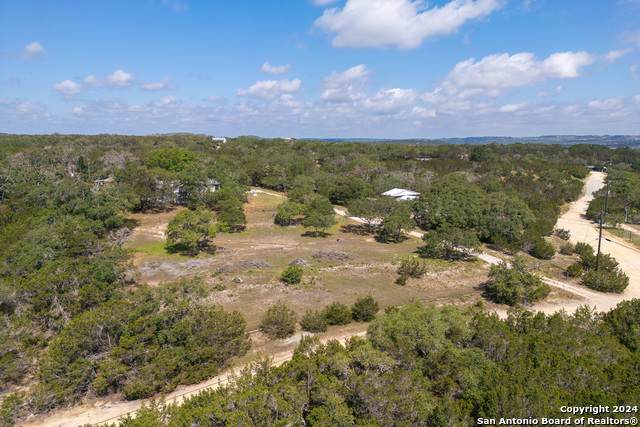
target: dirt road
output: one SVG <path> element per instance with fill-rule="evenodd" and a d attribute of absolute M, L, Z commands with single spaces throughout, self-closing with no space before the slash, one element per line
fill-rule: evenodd
<path fill-rule="evenodd" d="M 628 288 L 621 294 L 607 294 L 596 292 L 580 287 L 576 290 L 567 288 L 573 286 L 565 284 L 566 289 L 585 297 L 584 301 L 568 302 L 564 303 L 560 306 L 570 312 L 582 305 L 587 304 L 595 308 L 599 311 L 608 311 L 622 301 L 640 297 L 640 251 L 624 241 L 604 231 L 601 247 L 601 252 L 611 255 L 619 262 L 620 266 L 630 279 Z M 585 216 L 589 203 L 593 198 L 593 193 L 604 186 L 605 173 L 600 172 L 592 172 L 586 180 L 586 190 L 585 195 L 571 205 L 568 211 L 559 218 L 557 228 L 568 229 L 571 234 L 570 242 L 574 243 L 581 242 L 590 244 L 597 250 L 599 230 L 597 224 L 590 221 Z M 555 311 L 560 307 L 556 305 L 552 306 L 542 304 L 534 308 L 543 311 Z"/>
<path fill-rule="evenodd" d="M 68 427 L 81 426 L 86 424 L 99 425 L 106 423 L 116 423 L 119 418 L 135 413 L 144 404 L 149 406 L 149 399 L 133 401 L 122 401 L 110 396 L 110 398 L 93 399 L 79 406 L 66 410 L 59 410 L 45 418 L 32 419 L 21 425 L 25 427 Z M 165 403 L 182 403 L 186 398 L 191 397 L 206 389 L 214 389 L 226 385 L 236 377 L 243 367 L 240 367 L 234 370 L 200 383 L 187 386 L 180 386 L 173 392 L 165 396 Z M 293 350 L 274 355 L 271 366 L 278 366 L 292 358 Z M 366 330 L 349 335 L 340 337 L 336 339 L 340 344 L 344 345 L 347 339 L 353 336 L 366 336 Z"/>

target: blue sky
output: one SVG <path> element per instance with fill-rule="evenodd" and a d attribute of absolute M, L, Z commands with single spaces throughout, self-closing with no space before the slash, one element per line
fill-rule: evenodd
<path fill-rule="evenodd" d="M 207 0 L 37 0 L 0 0 L 0 133 L 145 134 L 179 132 L 202 133 L 219 136 L 258 135 L 266 137 L 383 138 L 425 138 L 481 136 L 533 136 L 551 134 L 640 134 L 640 0 L 338 0 L 229 1 Z"/>

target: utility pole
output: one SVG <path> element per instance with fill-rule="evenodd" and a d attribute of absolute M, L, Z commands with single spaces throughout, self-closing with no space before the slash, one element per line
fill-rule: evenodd
<path fill-rule="evenodd" d="M 607 208 L 609 192 L 609 182 L 607 182 L 607 189 L 605 199 L 605 204 L 604 209 L 601 213 L 600 224 L 599 235 L 598 248 L 596 262 L 596 271 L 598 271 L 599 266 L 600 252 L 601 248 L 602 232 L 603 225 L 606 212 Z"/>

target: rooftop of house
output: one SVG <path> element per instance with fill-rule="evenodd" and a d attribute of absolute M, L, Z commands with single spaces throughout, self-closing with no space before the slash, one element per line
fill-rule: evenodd
<path fill-rule="evenodd" d="M 415 198 L 421 195 L 420 194 L 419 192 L 412 191 L 410 190 L 397 188 L 393 188 L 393 189 L 387 191 L 383 193 L 382 194 L 382 195 L 400 198 L 403 200 L 411 200 L 411 198 Z"/>

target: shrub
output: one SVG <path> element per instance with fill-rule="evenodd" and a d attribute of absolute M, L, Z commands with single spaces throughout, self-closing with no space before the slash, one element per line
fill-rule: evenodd
<path fill-rule="evenodd" d="M 352 319 L 352 315 L 350 310 L 344 303 L 335 302 L 323 309 L 323 313 L 329 325 L 345 325 L 350 323 Z"/>
<path fill-rule="evenodd" d="M 565 243 L 567 244 L 563 244 L 560 249 L 559 252 L 564 255 L 572 255 L 574 252 L 574 245 L 573 245 L 570 243 Z"/>
<path fill-rule="evenodd" d="M 583 285 L 595 290 L 602 292 L 622 293 L 625 290 L 629 283 L 629 279 L 627 275 L 620 270 L 616 269 L 609 271 L 601 269 L 597 271 L 593 270 L 584 275 L 582 281 Z"/>
<path fill-rule="evenodd" d="M 356 302 L 352 305 L 351 312 L 353 320 L 361 322 L 368 322 L 374 319 L 379 310 L 379 305 L 377 301 L 370 295 L 362 298 L 358 298 Z"/>
<path fill-rule="evenodd" d="M 575 278 L 583 272 L 583 268 L 584 268 L 580 262 L 574 262 L 574 263 L 568 266 L 566 270 L 566 275 L 569 277 Z"/>
<path fill-rule="evenodd" d="M 570 231 L 566 229 L 556 229 L 555 232 L 556 236 L 563 240 L 569 240 L 570 236 Z"/>
<path fill-rule="evenodd" d="M 576 244 L 574 248 L 574 252 L 577 254 L 582 256 L 583 254 L 587 253 L 594 254 L 594 250 L 593 247 L 586 243 L 580 242 L 576 243 Z"/>
<path fill-rule="evenodd" d="M 290 265 L 281 273 L 281 280 L 286 283 L 291 284 L 295 284 L 300 282 L 303 274 L 303 268 L 297 265 Z"/>
<path fill-rule="evenodd" d="M 294 334 L 296 327 L 296 317 L 295 312 L 291 309 L 282 301 L 278 301 L 269 308 L 261 320 L 260 330 L 272 339 L 279 339 L 286 338 Z"/>
<path fill-rule="evenodd" d="M 405 286 L 407 282 L 408 277 L 404 275 L 400 275 L 395 281 L 395 283 L 401 286 Z"/>
<path fill-rule="evenodd" d="M 548 259 L 552 258 L 555 254 L 555 250 L 552 244 L 544 239 L 540 238 L 535 240 L 534 245 L 530 252 L 531 255 L 539 259 Z"/>
<path fill-rule="evenodd" d="M 328 324 L 327 320 L 325 316 L 322 312 L 318 311 L 307 310 L 302 318 L 300 322 L 301 327 L 304 331 L 316 333 L 321 332 L 325 332 L 328 328 Z"/>
<path fill-rule="evenodd" d="M 426 264 L 422 261 L 416 258 L 409 257 L 401 259 L 400 264 L 397 271 L 401 276 L 405 276 L 413 278 L 420 278 L 426 273 L 427 269 Z"/>
<path fill-rule="evenodd" d="M 525 272 L 526 261 L 520 257 L 514 257 L 508 266 L 505 262 L 492 266 L 489 275 L 490 279 L 485 288 L 487 296 L 495 302 L 507 304 L 512 306 L 523 304 L 528 304 L 545 298 L 550 292 L 550 287 L 546 284 L 537 276 L 533 274 Z"/>

